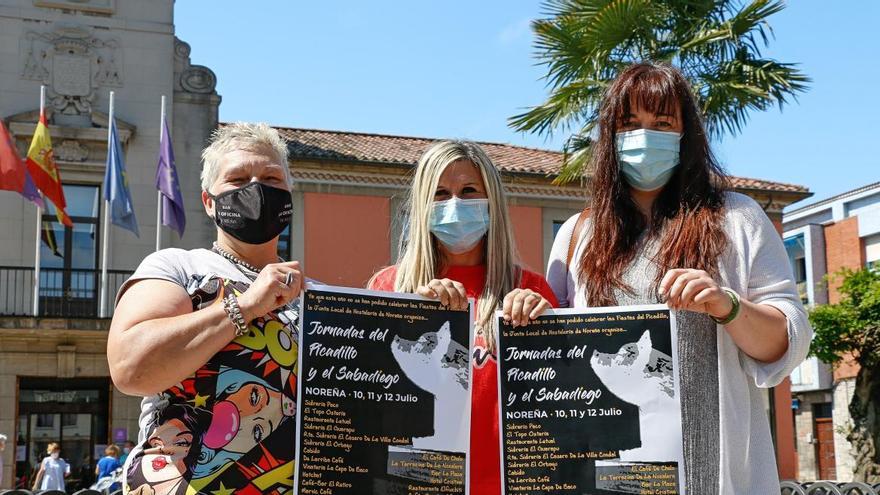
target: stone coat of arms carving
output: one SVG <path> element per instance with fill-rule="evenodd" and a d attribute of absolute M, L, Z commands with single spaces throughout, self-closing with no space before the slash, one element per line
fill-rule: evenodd
<path fill-rule="evenodd" d="M 122 68 L 122 52 L 118 40 L 97 38 L 89 29 L 78 25 L 58 24 L 53 30 L 46 32 L 29 31 L 22 39 L 20 45 L 21 75 L 23 79 L 40 81 L 48 87 L 47 102 L 56 111 L 64 115 L 82 115 L 89 114 L 99 86 L 120 87 L 123 83 Z"/>

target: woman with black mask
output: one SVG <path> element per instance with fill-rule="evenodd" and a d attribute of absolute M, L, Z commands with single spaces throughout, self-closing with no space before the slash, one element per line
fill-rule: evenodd
<path fill-rule="evenodd" d="M 108 359 L 114 384 L 124 393 L 144 396 L 140 421 L 142 443 L 131 451 L 123 471 L 143 473 L 124 482 L 131 493 L 157 493 L 172 482 L 178 494 L 244 489 L 271 464 L 278 486 L 259 486 L 263 493 L 272 493 L 292 484 L 296 370 L 297 315 L 294 302 L 304 287 L 304 276 L 297 261 L 285 262 L 276 254 L 280 234 L 290 222 L 292 207 L 286 145 L 275 130 L 264 124 L 235 123 L 218 129 L 202 155 L 202 204 L 218 226 L 213 249 L 165 249 L 149 255 L 120 290 L 108 340 Z M 167 408 L 185 406 L 198 421 L 159 420 Z"/>

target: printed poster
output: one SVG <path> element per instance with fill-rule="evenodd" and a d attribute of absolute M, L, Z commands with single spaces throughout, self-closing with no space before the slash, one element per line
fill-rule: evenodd
<path fill-rule="evenodd" d="M 416 296 L 310 284 L 303 296 L 300 341 L 295 492 L 301 494 L 363 495 L 376 493 L 408 495 L 467 494 L 471 380 L 470 365 L 473 320 L 471 311 L 451 311 L 438 302 Z"/>
<path fill-rule="evenodd" d="M 651 305 L 584 309 L 551 310 L 526 327 L 511 328 L 499 316 L 499 391 L 503 492 L 507 494 L 537 494 L 541 493 L 605 495 L 618 494 L 658 495 L 685 495 L 676 328 L 674 316 L 665 305 Z"/>

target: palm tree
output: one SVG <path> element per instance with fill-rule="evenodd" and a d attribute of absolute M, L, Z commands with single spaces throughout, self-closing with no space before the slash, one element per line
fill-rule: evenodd
<path fill-rule="evenodd" d="M 807 88 L 810 79 L 792 64 L 761 57 L 761 48 L 767 46 L 772 31 L 767 22 L 768 17 L 784 9 L 784 1 L 777 0 L 546 0 L 544 4 L 548 18 L 532 21 L 539 63 L 547 67 L 546 80 L 551 93 L 545 102 L 509 119 L 511 128 L 548 135 L 558 132 L 574 132 L 564 145 L 565 163 L 557 181 L 565 182 L 582 177 L 602 93 L 620 71 L 631 63 L 648 60 L 669 62 L 679 67 L 690 82 L 703 112 L 708 131 L 713 138 L 739 133 L 752 110 L 766 110 L 775 104 L 781 108 Z"/>

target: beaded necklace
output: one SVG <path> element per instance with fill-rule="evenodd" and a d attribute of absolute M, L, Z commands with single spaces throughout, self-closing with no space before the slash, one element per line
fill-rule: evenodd
<path fill-rule="evenodd" d="M 260 271 L 254 266 L 242 260 L 225 250 L 221 248 L 217 242 L 215 241 L 212 246 L 212 250 L 229 261 L 231 262 L 239 268 L 243 268 L 257 275 Z"/>

